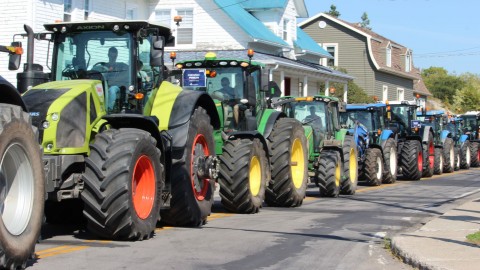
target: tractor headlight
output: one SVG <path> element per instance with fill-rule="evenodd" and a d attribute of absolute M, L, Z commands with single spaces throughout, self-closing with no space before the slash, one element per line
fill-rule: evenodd
<path fill-rule="evenodd" d="M 46 146 L 46 149 L 50 151 L 53 149 L 53 144 L 52 143 L 48 143 Z"/>
<path fill-rule="evenodd" d="M 59 116 L 58 113 L 54 113 L 51 115 L 51 119 L 54 121 L 58 121 L 59 120 Z"/>
<path fill-rule="evenodd" d="M 43 129 L 47 129 L 50 125 L 49 121 L 46 120 L 42 122 L 42 127 Z"/>

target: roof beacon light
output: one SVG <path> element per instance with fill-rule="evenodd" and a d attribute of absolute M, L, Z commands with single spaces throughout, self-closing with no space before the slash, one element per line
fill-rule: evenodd
<path fill-rule="evenodd" d="M 216 57 L 216 53 L 212 52 L 208 52 L 207 54 L 206 52 L 205 59 L 206 60 L 215 60 L 217 56 Z"/>
<path fill-rule="evenodd" d="M 248 49 L 247 51 L 247 55 L 250 59 L 251 58 L 254 56 L 254 50 L 252 49 Z"/>

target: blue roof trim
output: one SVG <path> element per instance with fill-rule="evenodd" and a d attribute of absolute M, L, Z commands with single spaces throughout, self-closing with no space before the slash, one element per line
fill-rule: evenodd
<path fill-rule="evenodd" d="M 254 0 L 247 0 L 249 1 L 242 2 L 241 5 L 246 9 L 263 9 L 276 8 L 280 8 L 284 9 L 286 6 L 288 2 L 288 0 L 260 0 L 262 1 Z"/>
<path fill-rule="evenodd" d="M 423 113 L 420 111 L 417 112 L 417 115 L 436 116 L 434 115 L 444 115 L 445 113 L 445 111 L 443 110 L 430 110 Z"/>
<path fill-rule="evenodd" d="M 308 53 L 309 53 L 321 56 L 326 58 L 333 59 L 333 57 L 324 49 L 320 46 L 305 32 L 300 28 L 297 28 L 297 39 L 298 40 L 294 41 L 294 46 L 300 48 L 298 49 L 304 50 Z"/>
<path fill-rule="evenodd" d="M 215 0 L 215 2 L 235 23 L 251 37 L 258 40 L 259 42 L 273 45 L 281 47 L 292 47 L 282 39 L 276 35 L 271 31 L 260 21 L 252 15 L 245 10 L 241 5 L 239 0 Z"/>

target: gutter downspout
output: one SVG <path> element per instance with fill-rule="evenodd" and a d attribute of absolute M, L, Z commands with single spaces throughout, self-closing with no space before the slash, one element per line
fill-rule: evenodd
<path fill-rule="evenodd" d="M 280 64 L 276 64 L 276 65 L 275 67 L 270 69 L 269 72 L 269 81 L 273 81 L 273 71 L 278 69 L 279 65 Z"/>

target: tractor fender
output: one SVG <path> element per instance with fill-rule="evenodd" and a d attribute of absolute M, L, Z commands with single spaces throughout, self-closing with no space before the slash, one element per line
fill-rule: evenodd
<path fill-rule="evenodd" d="M 468 135 L 466 135 L 464 134 L 460 136 L 459 141 L 459 142 L 463 144 L 464 142 L 468 140 Z"/>
<path fill-rule="evenodd" d="M 424 126 L 423 130 L 422 139 L 422 143 L 427 143 L 428 145 L 429 135 L 431 133 L 433 137 L 433 133 L 434 135 L 432 127 L 428 126 Z"/>
<path fill-rule="evenodd" d="M 449 137 L 451 137 L 451 135 L 450 131 L 446 130 L 442 130 L 440 136 L 442 144 L 444 143 L 446 138 Z"/>
<path fill-rule="evenodd" d="M 28 112 L 27 108 L 20 95 L 16 88 L 10 83 L 2 77 L 0 75 L 0 89 L 1 93 L 0 98 L 0 103 L 4 103 L 9 104 L 20 106 L 26 112 Z"/>
<path fill-rule="evenodd" d="M 345 138 L 346 135 L 351 135 L 351 133 L 346 129 L 340 129 L 339 131 L 335 132 L 335 139 L 341 141 L 343 145 L 343 142 Z"/>
<path fill-rule="evenodd" d="M 382 144 L 382 148 L 388 138 L 394 138 L 395 135 L 392 130 L 383 130 L 380 137 Z"/>
<path fill-rule="evenodd" d="M 257 130 L 266 138 L 269 136 L 273 129 L 275 124 L 279 118 L 286 117 L 286 115 L 282 112 L 277 111 L 272 109 L 266 109 L 263 114 L 260 120 Z"/>

